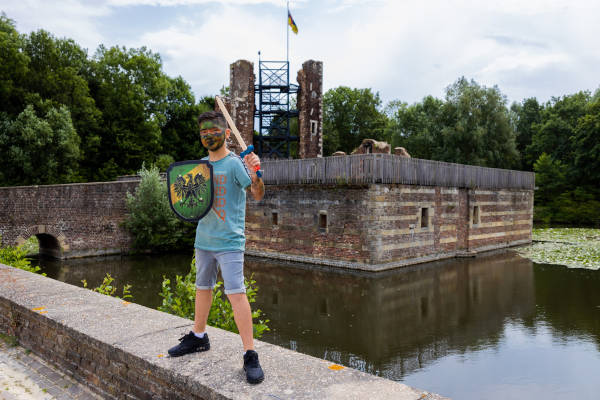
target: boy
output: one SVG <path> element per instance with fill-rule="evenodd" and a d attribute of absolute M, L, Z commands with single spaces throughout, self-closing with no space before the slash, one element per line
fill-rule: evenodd
<path fill-rule="evenodd" d="M 196 273 L 196 289 L 194 326 L 192 331 L 180 339 L 180 344 L 168 350 L 169 354 L 174 357 L 196 352 L 209 350 L 210 346 L 205 329 L 212 301 L 212 291 L 215 285 L 218 265 L 224 280 L 225 293 L 231 302 L 235 320 L 244 348 L 244 368 L 248 383 L 259 383 L 263 381 L 264 375 L 258 359 L 258 354 L 254 350 L 252 316 L 244 285 L 243 262 L 245 243 L 244 229 L 245 225 L 246 189 L 250 185 L 250 192 L 255 200 L 260 201 L 264 195 L 264 184 L 255 172 L 260 163 L 258 156 L 253 153 L 248 154 L 243 161 L 235 154 L 227 149 L 226 140 L 231 136 L 222 113 L 212 111 L 201 114 L 198 118 L 201 142 L 208 151 L 208 159 L 213 167 L 214 195 L 212 210 L 198 222 L 195 241 Z"/>

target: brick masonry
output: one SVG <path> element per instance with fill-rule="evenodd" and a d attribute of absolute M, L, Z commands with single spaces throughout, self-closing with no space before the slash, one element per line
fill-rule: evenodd
<path fill-rule="evenodd" d="M 299 115 L 298 119 L 299 129 L 299 159 L 323 157 L 322 123 L 323 79 L 323 63 L 320 61 L 308 60 L 302 64 L 302 69 L 298 71 L 297 80 L 299 85 L 298 100 L 298 109 Z"/>
<path fill-rule="evenodd" d="M 254 66 L 252 62 L 245 60 L 238 60 L 230 65 L 230 93 L 227 100 L 227 107 L 246 145 L 253 144 L 254 114 L 254 85 L 255 81 Z M 238 154 L 242 151 L 233 134 L 232 134 L 227 146 Z"/>
<path fill-rule="evenodd" d="M 125 201 L 127 192 L 134 192 L 139 181 L 121 181 L 117 182 L 53 185 L 0 188 L 0 234 L 4 245 L 21 244 L 31 236 L 37 236 L 40 243 L 40 251 L 56 257 L 71 257 L 121 253 L 130 251 L 132 241 L 130 235 L 121 225 L 126 216 L 127 210 Z"/>
<path fill-rule="evenodd" d="M 374 265 L 382 265 L 403 261 L 425 261 L 499 248 L 531 242 L 533 203 L 533 192 L 529 190 L 503 190 L 493 191 L 409 185 L 374 184 L 361 186 L 330 185 L 304 185 L 268 186 L 265 197 L 259 204 L 250 199 L 247 212 L 247 250 L 259 253 L 283 253 L 304 261 L 334 260 Z"/>
<path fill-rule="evenodd" d="M 377 265 L 399 262 L 411 263 L 504 247 L 531 242 L 533 192 L 529 190 L 488 190 L 388 184 L 352 185 L 305 185 L 268 185 L 264 199 L 258 203 L 248 197 L 246 220 L 246 247 L 249 252 L 286 255 L 301 261 L 333 261 Z M 35 234 L 40 240 L 41 251 L 57 257 L 73 257 L 130 252 L 132 240 L 121 224 L 126 217 L 126 193 L 135 191 L 136 181 L 0 188 L 0 233 L 5 244 L 19 244 Z"/>

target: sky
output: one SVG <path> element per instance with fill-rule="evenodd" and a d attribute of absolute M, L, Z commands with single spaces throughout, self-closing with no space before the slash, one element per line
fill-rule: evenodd
<path fill-rule="evenodd" d="M 497 85 L 510 103 L 532 97 L 544 102 L 555 96 L 561 96 L 584 90 L 594 91 L 600 87 L 600 25 L 597 21 L 600 14 L 600 1 L 566 0 L 500 0 L 496 1 L 436 0 L 298 0 L 290 2 L 290 11 L 298 27 L 298 34 L 289 33 L 290 80 L 294 82 L 303 62 L 310 59 L 323 61 L 324 91 L 343 85 L 355 88 L 369 88 L 379 93 L 384 105 L 391 100 L 400 100 L 410 104 L 421 101 L 427 94 L 443 99 L 446 87 L 462 76 L 489 87 Z M 257 69 L 259 50 L 262 60 L 286 60 L 287 3 L 283 0 L 1 0 L 0 10 L 16 22 L 17 30 L 23 34 L 43 28 L 56 36 L 72 38 L 92 55 L 100 44 L 107 46 L 146 47 L 161 55 L 164 71 L 170 76 L 182 76 L 191 86 L 196 97 L 218 94 L 220 88 L 229 83 L 229 65 L 240 58 L 252 61 Z"/>

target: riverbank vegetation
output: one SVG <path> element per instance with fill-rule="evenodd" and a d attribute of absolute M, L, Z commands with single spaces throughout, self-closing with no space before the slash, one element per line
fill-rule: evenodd
<path fill-rule="evenodd" d="M 28 252 L 21 246 L 3 246 L 2 242 L 2 238 L 0 234 L 0 263 L 31 272 L 38 273 L 42 269 L 38 266 L 32 265 L 30 260 L 27 258 Z"/>
<path fill-rule="evenodd" d="M 134 174 L 144 164 L 164 167 L 174 160 L 197 159 L 206 154 L 198 139 L 195 119 L 200 113 L 214 108 L 214 96 L 195 98 L 188 83 L 181 77 L 171 77 L 164 73 L 160 55 L 146 48 L 100 47 L 91 55 L 70 38 L 59 39 L 44 30 L 24 34 L 17 32 L 14 21 L 2 14 L 0 23 L 0 109 L 0 185 L 22 185 L 113 180 L 117 175 Z M 600 226 L 600 91 L 583 90 L 577 93 L 557 96 L 544 103 L 532 97 L 509 105 L 506 97 L 497 86 L 487 87 L 461 76 L 447 87 L 443 99 L 427 96 L 412 105 L 397 99 L 384 105 L 378 93 L 369 88 L 351 88 L 342 86 L 328 90 L 323 97 L 323 144 L 326 157 L 339 149 L 349 153 L 366 138 L 386 141 L 394 146 L 404 146 L 413 157 L 501 168 L 536 171 L 535 221 L 549 225 L 558 224 Z M 297 131 L 297 122 L 289 125 Z"/>
<path fill-rule="evenodd" d="M 522 247 L 518 251 L 521 255 L 537 263 L 563 265 L 573 268 L 583 268 L 595 270 L 600 269 L 600 229 L 582 228 L 537 228 L 533 230 L 533 237 L 534 243 L 528 246 Z"/>
<path fill-rule="evenodd" d="M 162 305 L 158 307 L 158 310 L 182 317 L 188 319 L 194 319 L 195 301 L 196 288 L 195 283 L 196 269 L 194 257 L 191 263 L 190 272 L 184 276 L 177 275 L 174 282 L 167 278 L 163 277 L 162 290 L 159 294 L 163 298 Z M 220 280 L 213 290 L 213 300 L 207 321 L 208 325 L 233 332 L 238 333 L 237 326 L 234 319 L 233 310 L 231 304 L 225 297 L 223 290 L 223 284 Z M 269 330 L 268 325 L 269 319 L 261 319 L 262 313 L 261 309 L 253 309 L 252 313 L 254 338 L 260 338 L 264 332 Z M 255 303 L 258 290 L 255 281 L 251 278 L 243 280 L 246 288 L 246 293 L 249 303 Z"/>

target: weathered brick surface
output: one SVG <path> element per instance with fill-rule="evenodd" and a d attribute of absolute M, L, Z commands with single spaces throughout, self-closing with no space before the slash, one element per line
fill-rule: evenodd
<path fill-rule="evenodd" d="M 302 64 L 302 69 L 298 71 L 297 78 L 299 86 L 297 105 L 299 114 L 298 120 L 299 128 L 299 158 L 314 158 L 323 156 L 322 129 L 322 101 L 323 63 L 320 61 L 308 60 Z"/>
<path fill-rule="evenodd" d="M 268 185 L 264 199 L 258 203 L 249 198 L 246 219 L 247 250 L 307 257 L 319 260 L 332 260 L 370 264 L 382 264 L 431 256 L 453 256 L 458 252 L 478 251 L 496 247 L 505 247 L 531 240 L 533 205 L 533 192 L 526 190 L 481 190 L 393 184 L 348 185 Z M 126 216 L 125 193 L 135 191 L 136 181 L 119 182 L 6 188 L 0 188 L 0 233 L 5 244 L 15 244 L 35 234 L 39 237 L 42 248 L 58 247 L 64 256 L 90 255 L 111 252 L 128 252 L 132 239 L 120 224 Z M 474 212 L 479 218 L 474 221 Z"/>
<path fill-rule="evenodd" d="M 63 255 L 87 255 L 129 251 L 132 242 L 129 234 L 121 225 L 127 214 L 125 199 L 127 191 L 134 192 L 138 182 L 134 181 L 94 183 L 0 188 L 0 234 L 5 245 L 14 245 L 34 235 L 38 235 L 41 247 L 59 246 L 62 250 Z"/>
<path fill-rule="evenodd" d="M 120 351 L 114 347 L 28 310 L 0 297 L 0 320 L 2 327 L 0 331 L 19 338 L 19 343 L 58 367 L 74 379 L 88 386 L 103 397 L 109 399 L 125 399 L 129 398 L 144 399 L 202 399 L 203 397 L 193 392 L 180 380 L 173 379 L 169 372 L 159 368 L 154 368 L 146 362 L 126 352 Z"/>
<path fill-rule="evenodd" d="M 254 102 L 254 97 L 255 93 L 254 89 L 255 79 L 253 62 L 245 60 L 238 60 L 230 65 L 230 72 L 229 95 L 221 98 L 225 106 L 241 136 L 247 146 L 253 144 L 254 114 L 255 107 Z M 235 136 L 232 132 L 227 142 L 227 147 L 231 150 L 238 154 L 242 151 L 240 146 Z M 222 112 L 221 108 L 215 102 L 215 111 Z"/>
<path fill-rule="evenodd" d="M 368 224 L 361 211 L 366 203 L 368 190 L 366 186 L 356 186 L 344 187 L 340 186 L 291 185 L 287 186 L 268 186 L 263 200 L 258 204 L 250 199 L 248 205 L 246 223 L 247 249 L 310 256 L 316 258 L 348 260 L 359 262 L 368 262 L 369 252 L 366 246 L 366 231 Z M 319 228 L 320 213 L 327 216 L 327 228 Z M 277 225 L 273 224 L 273 213 L 277 214 Z"/>
<path fill-rule="evenodd" d="M 230 89 L 229 100 L 231 116 L 235 123 L 246 145 L 253 144 L 254 112 L 254 91 L 255 83 L 254 66 L 252 62 L 245 60 L 239 60 L 230 65 Z M 242 151 L 233 134 L 231 135 L 232 147 L 229 147 L 238 154 Z"/>
<path fill-rule="evenodd" d="M 267 186 L 265 199 L 259 203 L 249 200 L 247 212 L 247 250 L 303 256 L 323 260 L 339 260 L 369 264 L 382 264 L 431 256 L 451 257 L 462 251 L 476 251 L 496 247 L 506 247 L 531 240 L 533 192 L 524 190 L 483 191 L 467 189 L 387 184 L 357 186 L 331 185 L 307 185 Z M 327 229 L 320 228 L 320 214 L 327 215 Z M 479 219 L 474 225 L 473 214 L 475 205 L 478 209 Z M 428 220 L 422 221 L 424 215 Z"/>

